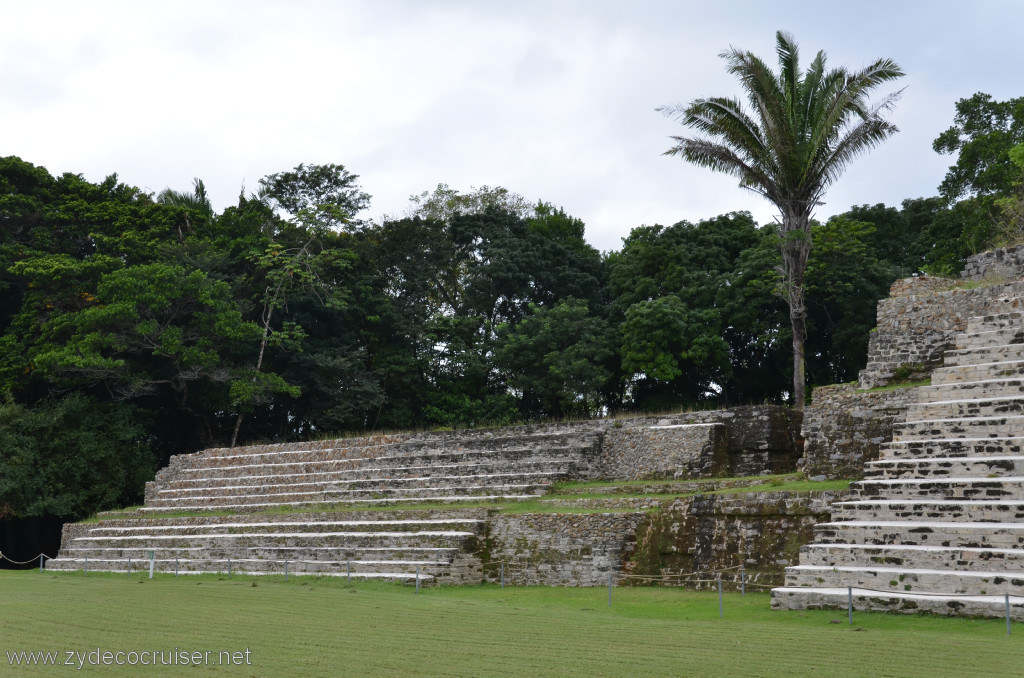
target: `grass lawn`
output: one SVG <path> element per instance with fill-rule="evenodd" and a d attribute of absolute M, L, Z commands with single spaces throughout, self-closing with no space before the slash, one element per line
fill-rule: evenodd
<path fill-rule="evenodd" d="M 37 651 L 81 652 L 160 651 L 249 651 L 250 664 L 223 666 L 84 666 L 82 673 L 109 675 L 296 676 L 798 676 L 920 676 L 1019 675 L 1024 664 L 1024 625 L 1015 624 L 1010 637 L 1001 619 L 976 620 L 856 613 L 851 628 L 843 611 L 770 612 L 768 594 L 725 594 L 725 619 L 719 619 L 717 594 L 653 588 L 615 588 L 612 607 L 607 606 L 607 589 L 462 587 L 424 589 L 417 595 L 410 586 L 311 578 L 186 576 L 157 575 L 152 581 L 139 574 L 0 572 L 0 652 Z M 14 667 L 0 654 L 0 676 L 67 675 L 78 666 Z"/>
<path fill-rule="evenodd" d="M 655 498 L 665 500 L 703 495 L 736 494 L 763 492 L 814 492 L 849 489 L 850 480 L 809 481 L 801 472 L 733 478 L 713 478 L 693 480 L 643 480 L 560 482 L 553 485 L 549 493 L 535 499 L 514 501 L 494 500 L 379 505 L 369 504 L 330 504 L 294 506 L 276 506 L 267 510 L 252 511 L 254 515 L 319 513 L 326 512 L 348 513 L 353 512 L 393 512 L 419 510 L 445 510 L 483 508 L 499 510 L 505 513 L 589 513 L 614 511 L 615 509 L 563 505 L 562 500 L 595 499 L 632 499 Z M 120 518 L 226 517 L 238 515 L 237 511 L 208 511 L 186 510 L 139 514 L 136 507 L 104 512 L 102 516 L 94 516 L 80 522 L 96 523 L 103 519 Z"/>

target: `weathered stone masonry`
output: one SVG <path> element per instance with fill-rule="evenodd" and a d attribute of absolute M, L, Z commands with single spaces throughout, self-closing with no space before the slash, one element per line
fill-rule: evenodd
<path fill-rule="evenodd" d="M 500 514 L 490 519 L 489 562 L 484 565 L 487 580 L 497 582 L 501 575 L 500 563 L 504 563 L 505 583 L 516 585 L 544 585 L 599 586 L 607 583 L 609 573 L 618 573 L 633 554 L 638 526 L 646 517 L 643 513 L 572 514 L 540 513 L 536 514 Z"/>
<path fill-rule="evenodd" d="M 499 581 L 502 561 L 506 583 L 518 585 L 568 585 L 597 586 L 606 584 L 612 572 L 618 585 L 646 584 L 654 577 L 662 584 L 675 584 L 698 588 L 702 585 L 677 577 L 695 572 L 724 572 L 724 579 L 739 581 L 741 569 L 747 582 L 776 585 L 783 582 L 783 567 L 797 563 L 800 546 L 812 540 L 814 525 L 828 518 L 830 503 L 841 496 L 840 492 L 795 493 L 789 492 L 762 492 L 731 495 L 702 495 L 671 500 L 615 500 L 620 512 L 580 514 L 559 513 L 498 515 L 491 519 L 484 567 L 486 581 Z"/>
<path fill-rule="evenodd" d="M 659 417 L 649 417 L 593 422 L 604 429 L 604 438 L 600 456 L 594 467 L 592 479 L 693 478 L 719 475 L 738 476 L 786 472 L 794 469 L 801 422 L 799 413 L 779 406 L 747 406 L 722 410 L 693 412 Z"/>
<path fill-rule="evenodd" d="M 934 369 L 941 365 L 945 352 L 954 347 L 956 336 L 964 332 L 970 317 L 1019 311 L 1024 288 L 1024 246 L 987 252 L 969 258 L 960 281 L 929 276 L 907 278 L 893 283 L 889 297 L 878 303 L 877 326 L 870 337 L 868 363 L 856 384 L 836 385 L 814 388 L 811 405 L 805 409 L 803 425 L 804 451 L 801 467 L 811 476 L 822 475 L 832 478 L 860 478 L 864 462 L 878 459 L 880 446 L 893 438 L 893 425 L 903 418 L 914 396 L 909 388 L 877 390 L 898 382 L 926 380 Z"/>
<path fill-rule="evenodd" d="M 902 419 L 910 403 L 915 402 L 914 389 L 910 387 L 896 388 L 871 392 L 860 391 L 853 384 L 840 384 L 814 388 L 813 393 L 813 404 L 806 408 L 804 414 L 804 457 L 800 468 L 810 477 L 824 476 L 829 479 L 862 477 L 864 461 L 878 459 L 880 445 L 892 439 L 894 425 Z"/>
<path fill-rule="evenodd" d="M 659 511 L 651 512 L 639 528 L 634 557 L 623 567 L 626 573 L 639 575 L 676 576 L 699 572 L 723 572 L 723 579 L 738 581 L 742 570 L 747 581 L 770 585 L 780 584 L 783 580 L 783 567 L 797 563 L 800 547 L 812 539 L 815 524 L 829 517 L 830 504 L 844 494 L 837 491 L 806 493 L 769 491 L 734 495 L 707 495 L 676 499 Z M 693 583 L 677 580 L 680 584 L 694 587 Z"/>

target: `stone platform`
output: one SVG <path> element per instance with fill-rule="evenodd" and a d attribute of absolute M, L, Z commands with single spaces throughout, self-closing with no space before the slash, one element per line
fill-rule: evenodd
<path fill-rule="evenodd" d="M 880 459 L 866 463 L 863 480 L 851 486 L 851 499 L 833 504 L 831 521 L 816 526 L 814 543 L 801 548 L 800 565 L 787 568 L 785 586 L 773 590 L 774 609 L 846 607 L 850 589 L 857 609 L 992 616 L 1005 614 L 1005 596 L 1010 596 L 1013 618 L 1024 618 L 1024 413 L 1024 314 L 1014 312 L 971 318 L 941 367 L 933 372 L 930 385 L 917 388 L 904 420 L 893 427 L 893 441 L 881 445 Z"/>

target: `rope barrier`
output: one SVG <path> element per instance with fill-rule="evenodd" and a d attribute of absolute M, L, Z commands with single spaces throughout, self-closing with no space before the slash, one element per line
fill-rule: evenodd
<path fill-rule="evenodd" d="M 614 574 L 615 580 L 664 581 L 686 579 L 687 583 L 706 584 L 717 584 L 721 578 L 707 579 L 703 578 L 688 579 L 696 575 L 708 575 L 708 570 L 699 572 L 681 573 L 662 575 L 641 575 L 622 573 Z M 925 597 L 944 598 L 966 598 L 971 597 L 998 598 L 1009 594 L 962 595 L 933 592 L 913 591 L 913 595 Z M 505 574 L 534 572 L 537 570 L 521 563 L 512 563 L 508 561 L 489 561 L 488 566 L 505 566 Z M 260 562 L 271 562 L 277 565 L 288 563 L 299 564 L 319 563 L 339 566 L 344 563 L 348 565 L 349 561 L 287 560 L 263 560 Z M 31 559 L 24 561 L 16 561 L 0 551 L 0 561 L 5 561 L 17 565 L 26 565 L 38 563 L 40 558 L 51 560 L 56 558 L 42 553 Z M 886 594 L 903 593 L 860 587 L 849 587 L 860 593 L 854 595 Z M 764 584 L 745 579 L 744 586 L 762 589 L 778 589 L 780 585 Z M 224 558 L 205 562 L 215 563 L 236 562 L 244 562 L 245 559 Z M 713 571 L 720 573 L 742 570 L 742 566 L 735 566 Z M 209 571 L 208 574 L 218 574 L 220 571 Z M 71 557 L 69 560 L 76 561 L 81 559 Z"/>
<path fill-rule="evenodd" d="M 5 553 L 0 552 L 0 561 L 5 560 L 13 564 L 20 565 L 35 564 L 39 562 L 40 557 L 42 557 L 49 560 L 55 558 L 42 553 L 29 560 L 25 561 L 16 561 L 8 557 Z"/>

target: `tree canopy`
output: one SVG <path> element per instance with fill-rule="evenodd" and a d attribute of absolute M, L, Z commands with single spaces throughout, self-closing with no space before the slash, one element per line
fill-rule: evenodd
<path fill-rule="evenodd" d="M 75 173 L 56 176 L 17 157 L 0 160 L 0 516 L 58 516 L 69 519 L 141 499 L 144 482 L 173 454 L 254 441 L 285 441 L 374 429 L 462 427 L 630 412 L 785 401 L 790 395 L 792 321 L 780 291 L 786 284 L 779 232 L 742 212 L 630 229 L 619 250 L 601 254 L 586 242 L 585 222 L 559 206 L 487 185 L 463 193 L 444 185 L 413 198 L 408 215 L 374 221 L 362 218 L 370 197 L 341 164 L 305 165 L 270 175 L 224 210 L 215 210 L 200 178 L 185 190 L 167 189 L 153 196 L 112 176 L 94 183 Z M 861 204 L 822 223 L 808 219 L 810 250 L 804 277 L 807 381 L 812 385 L 853 380 L 864 364 L 876 306 L 893 280 L 923 271 L 953 274 L 972 250 L 989 243 L 982 234 L 1022 238 L 1024 147 L 1015 136 L 1017 109 L 979 95 L 958 105 L 956 147 L 969 193 L 906 199 L 900 206 Z M 992 161 L 972 161 L 974 142 L 981 140 L 994 153 Z M 999 181 L 984 183 L 985 168 L 1009 161 Z"/>
<path fill-rule="evenodd" d="M 779 73 L 774 73 L 767 64 L 751 52 L 732 48 L 722 53 L 728 72 L 738 78 L 750 105 L 749 113 L 739 99 L 722 97 L 700 98 L 685 106 L 670 106 L 659 109 L 695 131 L 698 136 L 673 138 L 676 143 L 665 154 L 679 156 L 693 163 L 739 177 L 741 186 L 769 199 L 780 211 L 778 233 L 782 256 L 782 283 L 779 288 L 790 309 L 793 352 L 793 405 L 802 410 L 805 398 L 804 347 L 806 324 L 804 277 L 811 248 L 811 216 L 826 191 L 854 158 L 876 146 L 898 130 L 884 117 L 898 99 L 899 92 L 889 94 L 872 106 L 868 98 L 872 91 L 904 74 L 892 59 L 880 58 L 857 72 L 841 68 L 827 69 L 825 52 L 819 51 L 805 71 L 801 71 L 798 46 L 790 34 L 778 31 L 776 39 Z"/>

